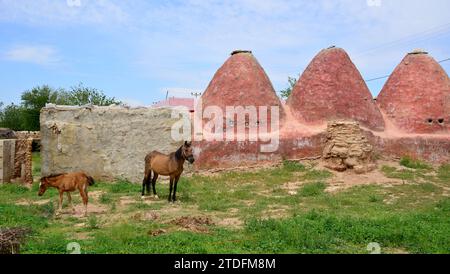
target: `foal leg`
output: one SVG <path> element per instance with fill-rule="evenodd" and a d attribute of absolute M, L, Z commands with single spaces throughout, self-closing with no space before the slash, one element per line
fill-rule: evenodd
<path fill-rule="evenodd" d="M 67 192 L 67 195 L 70 207 L 71 207 L 73 213 L 75 213 L 75 209 L 73 205 L 71 196 L 70 192 Z"/>
<path fill-rule="evenodd" d="M 174 178 L 172 177 L 170 177 L 170 190 L 168 200 L 170 204 L 172 197 L 172 193 Z"/>
<path fill-rule="evenodd" d="M 56 215 L 60 215 L 62 211 L 63 195 L 64 193 L 61 189 L 59 192 L 59 201 L 58 210 L 56 214 Z"/>
<path fill-rule="evenodd" d="M 173 200 L 172 198 L 173 202 L 176 202 L 176 197 L 177 185 L 180 178 L 180 176 L 177 176 L 175 179 L 174 185 Z"/>
<path fill-rule="evenodd" d="M 158 196 L 156 190 L 156 182 L 158 178 L 159 174 L 158 174 L 154 172 L 154 175 L 152 181 L 152 186 L 153 190 L 154 198 L 158 199 Z"/>
<path fill-rule="evenodd" d="M 85 209 L 85 213 L 84 215 L 86 218 L 87 214 L 88 198 L 87 188 L 86 185 L 84 187 L 80 189 L 80 194 L 82 198 Z"/>

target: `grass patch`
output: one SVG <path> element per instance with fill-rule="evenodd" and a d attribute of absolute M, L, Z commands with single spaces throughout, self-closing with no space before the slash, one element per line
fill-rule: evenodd
<path fill-rule="evenodd" d="M 413 170 L 397 170 L 397 168 L 388 166 L 383 166 L 381 170 L 387 178 L 400 179 L 406 181 L 413 181 L 416 179 L 417 175 Z"/>
<path fill-rule="evenodd" d="M 108 193 L 104 193 L 100 196 L 99 201 L 100 203 L 105 204 L 110 204 L 114 202 L 114 201 L 113 197 L 109 194 Z"/>
<path fill-rule="evenodd" d="M 41 177 L 41 161 L 40 152 L 33 152 L 32 155 L 32 173 L 33 177 Z"/>
<path fill-rule="evenodd" d="M 304 197 L 308 197 L 317 196 L 323 194 L 326 187 L 325 183 L 321 182 L 317 182 L 315 183 L 309 183 L 305 185 L 300 189 L 299 194 L 300 196 Z"/>
<path fill-rule="evenodd" d="M 31 191 L 16 185 L 0 185 L 0 227 L 30 227 L 34 231 L 22 248 L 23 253 L 69 253 L 66 249 L 68 242 L 79 242 L 83 253 L 136 253 L 140 254 L 163 253 L 214 253 L 219 254 L 246 253 L 367 253 L 367 245 L 371 242 L 380 242 L 383 254 L 400 250 L 411 253 L 449 253 L 450 209 L 450 198 L 444 196 L 444 183 L 449 182 L 450 165 L 442 165 L 435 173 L 422 169 L 398 169 L 386 166 L 381 169 L 387 177 L 404 179 L 405 183 L 388 187 L 373 185 L 355 187 L 337 192 L 325 193 L 326 180 L 332 176 L 330 172 L 304 166 L 297 162 L 285 161 L 280 167 L 248 172 L 230 172 L 211 177 L 195 175 L 182 177 L 178 185 L 177 197 L 182 203 L 174 205 L 167 203 L 168 185 L 156 184 L 160 200 L 140 201 L 140 185 L 121 180 L 114 183 L 99 182 L 89 190 L 102 191 L 99 200 L 91 199 L 90 205 L 99 204 L 108 205 L 106 212 L 89 215 L 88 219 L 72 216 L 68 213 L 59 218 L 53 217 L 58 193 L 51 189 L 41 198 L 36 195 L 38 184 L 34 184 Z M 182 228 L 169 221 L 184 216 L 209 216 L 217 223 L 208 227 L 207 234 Z M 224 219 L 236 219 L 241 222 L 237 227 L 220 224 Z M 118 199 L 123 198 L 137 202 L 121 207 Z M 50 199 L 48 203 L 38 205 L 33 203 L 41 199 Z M 16 205 L 17 201 L 24 201 L 29 206 Z M 74 204 L 82 203 L 76 194 Z"/>
<path fill-rule="evenodd" d="M 442 210 L 431 214 L 418 214 L 414 213 L 402 214 L 389 214 L 385 216 L 374 216 L 370 218 L 363 218 L 339 214 L 330 214 L 326 212 L 311 211 L 285 220 L 253 220 L 247 223 L 246 228 L 247 232 L 252 235 L 257 246 L 254 247 L 260 252 L 275 253 L 367 253 L 365 247 L 372 242 L 378 242 L 382 247 L 399 248 L 406 248 L 413 253 L 448 253 L 450 244 L 448 233 L 450 226 L 450 219 L 442 220 L 444 216 Z"/>
<path fill-rule="evenodd" d="M 0 184 L 0 192 L 2 192 L 10 194 L 19 194 L 29 193 L 30 191 L 29 189 L 24 186 L 10 183 L 3 183 L 5 184 Z"/>
<path fill-rule="evenodd" d="M 120 180 L 114 183 L 108 184 L 108 188 L 111 193 L 116 193 L 124 194 L 135 193 L 140 190 L 138 184 L 134 184 L 128 181 L 124 180 Z"/>
<path fill-rule="evenodd" d="M 442 182 L 449 183 L 450 185 L 450 164 L 443 164 L 445 165 L 441 165 L 438 170 L 438 177 Z"/>
<path fill-rule="evenodd" d="M 319 170 L 311 169 L 313 170 L 308 170 L 302 177 L 303 179 L 311 181 L 316 180 L 325 180 L 332 177 L 332 173 L 326 170 Z"/>
<path fill-rule="evenodd" d="M 300 163 L 298 162 L 293 161 L 289 161 L 285 160 L 284 162 L 283 160 L 283 168 L 288 171 L 292 172 L 301 171 L 305 171 L 306 169 L 306 167 Z"/>
<path fill-rule="evenodd" d="M 414 159 L 408 156 L 404 157 L 400 160 L 400 165 L 404 166 L 405 167 L 413 169 L 426 170 L 430 170 L 431 168 L 431 166 L 426 163 L 419 160 Z"/>
<path fill-rule="evenodd" d="M 92 230 L 94 229 L 98 229 L 100 228 L 98 219 L 96 219 L 98 218 L 94 215 L 88 217 L 87 225 L 88 229 Z"/>

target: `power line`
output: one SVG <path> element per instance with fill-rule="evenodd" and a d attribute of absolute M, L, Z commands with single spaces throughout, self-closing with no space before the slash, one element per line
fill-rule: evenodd
<path fill-rule="evenodd" d="M 383 79 L 390 77 L 390 75 L 387 75 L 383 76 L 370 79 L 365 80 L 365 82 L 369 82 L 378 80 Z M 446 58 L 448 59 L 444 59 L 440 61 L 438 61 L 438 63 L 442 63 L 445 62 L 450 61 L 450 58 Z"/>
<path fill-rule="evenodd" d="M 371 53 L 380 49 L 384 49 L 393 47 L 407 43 L 409 44 L 413 43 L 426 41 L 442 35 L 448 33 L 450 30 L 450 23 L 442 25 L 420 32 L 410 35 L 404 37 L 397 40 L 392 41 L 382 44 L 376 46 L 355 54 L 354 56 L 361 56 L 366 54 Z"/>
<path fill-rule="evenodd" d="M 383 79 L 390 77 L 390 75 L 385 75 L 387 76 L 383 76 L 379 77 L 366 80 L 365 81 L 365 82 L 369 82 L 378 80 Z"/>

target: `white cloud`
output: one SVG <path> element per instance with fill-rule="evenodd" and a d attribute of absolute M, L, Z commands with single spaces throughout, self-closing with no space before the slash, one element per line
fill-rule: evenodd
<path fill-rule="evenodd" d="M 73 0 L 68 1 L 64 0 L 54 1 L 56 0 L 23 0 L 19 1 L 13 0 L 0 0 L 0 21 L 11 22 L 19 22 L 27 24 L 38 25 L 47 25 L 55 27 L 59 25 L 63 26 L 69 24 L 75 25 L 94 24 L 108 26 L 116 24 L 125 24 L 128 19 L 128 14 L 122 10 L 119 6 L 112 1 L 106 0 L 80 0 L 78 5 L 73 5 Z"/>
<path fill-rule="evenodd" d="M 22 46 L 17 46 L 7 51 L 4 55 L 5 60 L 20 62 L 30 63 L 47 66 L 51 66 L 56 65 L 61 61 L 55 49 L 49 46 L 38 46 L 20 45 Z"/>
<path fill-rule="evenodd" d="M 297 76 L 320 50 L 331 45 L 336 45 L 346 49 L 364 76 L 368 78 L 390 73 L 408 51 L 415 48 L 423 48 L 446 57 L 450 56 L 450 49 L 444 41 L 439 39 L 449 34 L 450 26 L 446 29 L 445 24 L 449 23 L 450 0 L 381 0 L 380 6 L 374 7 L 367 4 L 367 0 L 264 0 L 232 0 L 228 1 L 210 0 L 161 1 L 81 0 L 80 7 L 69 7 L 65 1 L 39 0 L 0 0 L 0 21 L 37 25 L 63 26 L 73 25 L 103 26 L 108 28 L 126 48 L 126 57 L 141 75 L 162 83 L 161 86 L 184 86 L 205 88 L 216 70 L 234 49 L 251 49 L 272 80 L 276 89 L 284 88 L 288 76 Z"/>
<path fill-rule="evenodd" d="M 450 22 L 446 11 L 450 10 L 450 1 L 444 0 L 401 0 L 381 1 L 381 7 L 370 7 L 365 0 L 276 1 L 272 0 L 262 1 L 249 0 L 229 1 L 208 1 L 193 0 L 180 3 L 169 2 L 162 5 L 149 5 L 134 23 L 138 26 L 140 40 L 137 44 L 136 57 L 143 72 L 151 77 L 186 85 L 206 87 L 214 72 L 224 61 L 233 49 L 252 49 L 276 87 L 284 87 L 288 75 L 296 75 L 302 71 L 316 54 L 323 48 L 333 45 L 344 47 L 355 61 L 363 74 L 368 76 L 389 73 L 409 50 L 419 47 L 431 48 L 438 52 L 446 51 L 449 56 L 450 51 L 446 45 L 433 43 L 438 35 L 445 35 L 449 28 L 441 27 L 440 32 L 430 32 L 429 30 Z"/>

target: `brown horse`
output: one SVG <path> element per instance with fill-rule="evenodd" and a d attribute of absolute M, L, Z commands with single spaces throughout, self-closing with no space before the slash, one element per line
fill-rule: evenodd
<path fill-rule="evenodd" d="M 56 174 L 40 178 L 40 186 L 39 190 L 38 195 L 41 196 L 46 192 L 47 188 L 52 187 L 57 188 L 59 192 L 59 213 L 62 209 L 63 195 L 66 192 L 72 211 L 76 211 L 73 206 L 70 192 L 74 192 L 78 189 L 82 198 L 85 209 L 85 216 L 87 215 L 88 193 L 87 191 L 88 185 L 91 186 L 95 183 L 92 177 L 82 172 L 78 172 L 74 173 L 66 173 Z"/>
<path fill-rule="evenodd" d="M 157 151 L 154 151 L 148 154 L 145 158 L 145 173 L 142 188 L 142 196 L 144 197 L 146 187 L 148 195 L 150 192 L 150 183 L 152 183 L 153 193 L 157 198 L 157 196 L 155 185 L 159 175 L 166 176 L 170 176 L 170 190 L 168 200 L 170 202 L 176 202 L 176 192 L 179 179 L 183 171 L 183 165 L 186 160 L 190 162 L 191 164 L 194 163 L 194 159 L 191 144 L 191 142 L 185 142 L 177 151 L 168 155 L 163 154 Z M 153 173 L 153 179 L 152 176 L 152 171 Z M 173 191 L 173 197 L 172 194 L 172 189 Z"/>

